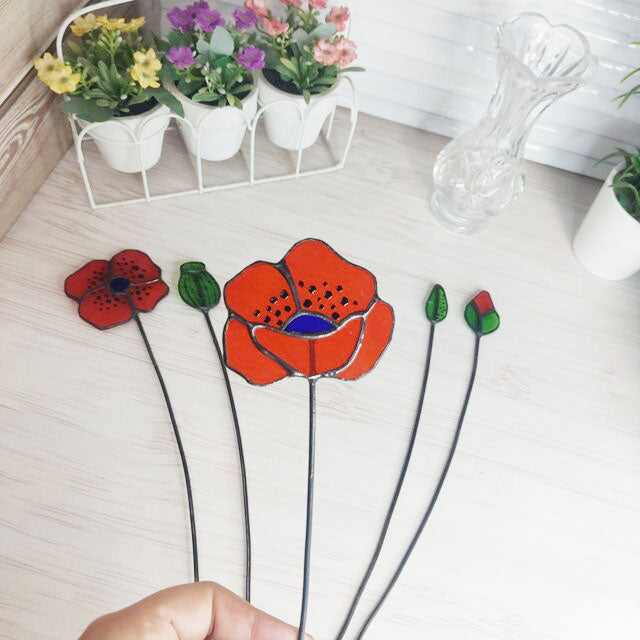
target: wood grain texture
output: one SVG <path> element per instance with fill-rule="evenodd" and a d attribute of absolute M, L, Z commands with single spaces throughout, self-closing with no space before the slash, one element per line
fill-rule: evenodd
<path fill-rule="evenodd" d="M 0 36 L 3 48 L 3 60 L 0 69 L 0 104 L 25 76 L 34 59 L 42 53 L 55 36 L 59 25 L 70 12 L 83 4 L 80 0 L 0 0 Z"/>
<path fill-rule="evenodd" d="M 66 116 L 57 108 L 58 96 L 51 91 L 37 78 L 35 71 L 31 71 L 13 93 L 11 98 L 0 106 L 0 203 L 0 238 L 2 237 L 71 145 L 72 135 Z"/>
<path fill-rule="evenodd" d="M 299 238 L 317 236 L 377 276 L 380 296 L 396 308 L 396 334 L 378 368 L 358 382 L 321 381 L 318 386 L 318 455 L 309 630 L 317 640 L 332 640 L 370 556 L 404 455 L 419 391 L 427 337 L 423 304 L 434 281 L 447 287 L 451 316 L 438 327 L 423 421 L 406 485 L 383 555 L 355 621 L 356 626 L 384 584 L 420 518 L 450 443 L 471 363 L 473 338 L 462 317 L 463 304 L 482 287 L 490 290 L 503 320 L 499 332 L 484 339 L 477 382 L 457 455 L 439 502 L 416 553 L 367 637 L 371 640 L 434 638 L 438 640 L 627 640 L 640 636 L 640 508 L 640 340 L 638 330 L 640 278 L 610 284 L 587 275 L 572 256 L 570 241 L 599 185 L 595 180 L 529 163 L 526 190 L 514 209 L 476 237 L 458 237 L 437 226 L 428 209 L 431 165 L 446 139 L 365 115 L 360 119 L 347 169 L 335 174 L 94 212 L 88 209 L 73 152 L 69 152 L 0 244 L 0 638 L 61 640 L 76 637 L 93 617 L 190 577 L 189 527 L 180 466 L 161 394 L 134 323 L 101 333 L 77 318 L 76 304 L 63 295 L 63 278 L 90 258 L 109 257 L 122 248 L 143 248 L 161 265 L 172 292 L 144 322 L 170 390 L 191 467 L 199 530 L 202 576 L 241 592 L 243 564 L 242 510 L 234 436 L 222 379 L 201 315 L 182 304 L 175 290 L 180 262 L 203 259 L 222 284 L 254 259 L 278 260 Z M 254 541 L 254 604 L 293 623 L 297 620 L 301 582 L 305 498 L 307 389 L 303 380 L 288 380 L 257 389 L 231 374 L 245 439 Z M 162 163 L 154 179 L 170 187 L 176 168 Z M 212 313 L 216 329 L 221 332 L 226 315 L 222 304 Z M 105 175 L 111 189 L 122 184 Z"/>

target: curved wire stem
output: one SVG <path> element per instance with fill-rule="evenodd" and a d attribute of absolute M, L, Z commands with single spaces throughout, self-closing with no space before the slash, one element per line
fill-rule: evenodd
<path fill-rule="evenodd" d="M 378 560 L 404 483 L 416 440 L 420 422 L 430 368 L 435 329 L 435 323 L 431 323 L 423 379 L 413 427 L 405 456 L 399 477 L 373 555 L 352 602 L 349 610 L 337 636 L 335 640 L 342 640 L 354 615 L 361 598 Z"/>
<path fill-rule="evenodd" d="M 184 475 L 187 494 L 189 511 L 191 531 L 193 562 L 193 568 L 194 582 L 199 582 L 199 571 L 196 527 L 191 483 L 187 461 L 181 438 L 167 389 L 159 367 L 153 353 L 152 349 L 139 316 L 136 312 L 134 317 L 148 353 L 151 362 L 155 370 L 162 391 L 169 415 L 181 461 Z"/>
<path fill-rule="evenodd" d="M 250 520 L 246 466 L 241 433 L 238 416 L 227 369 L 224 363 L 223 354 L 208 312 L 209 311 L 203 311 L 208 328 L 210 332 L 224 378 L 235 430 L 241 475 L 243 508 L 244 512 L 245 546 L 245 600 L 250 603 L 251 597 L 251 557 L 252 559 Z"/>
<path fill-rule="evenodd" d="M 316 421 L 316 380 L 309 378 L 309 430 L 308 463 L 307 500 L 306 523 L 305 543 L 303 577 L 303 585 L 300 620 L 298 631 L 298 640 L 303 640 L 305 636 L 305 631 L 308 605 L 312 532 L 313 510 L 313 502 L 315 467 L 315 443 Z"/>
<path fill-rule="evenodd" d="M 433 495 L 415 534 L 391 579 L 357 634 L 354 640 L 361 640 L 399 578 L 417 543 L 427 523 L 439 496 L 453 459 L 458 443 L 465 415 L 467 410 L 475 379 L 477 370 L 481 334 L 476 334 L 473 365 L 464 401 L 454 436 L 447 459 L 441 473 Z"/>

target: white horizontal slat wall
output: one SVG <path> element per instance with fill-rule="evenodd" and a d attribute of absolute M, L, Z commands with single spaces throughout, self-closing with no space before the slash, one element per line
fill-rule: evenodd
<path fill-rule="evenodd" d="M 640 38 L 640 4 L 629 0 L 396 0 L 392 2 L 373 2 L 369 0 L 351 0 L 352 21 L 350 37 L 359 45 L 359 63 L 367 68 L 367 73 L 355 75 L 359 104 L 362 111 L 453 137 L 471 127 L 484 112 L 496 80 L 494 48 L 495 29 L 500 22 L 524 11 L 538 11 L 554 23 L 567 23 L 581 30 L 587 37 L 600 62 L 598 73 L 589 84 L 555 103 L 541 118 L 530 136 L 526 151 L 526 158 L 580 173 L 601 177 L 608 173 L 608 166 L 593 164 L 616 146 L 640 145 L 640 103 L 631 101 L 620 110 L 611 100 L 621 92 L 620 78 L 636 66 L 640 66 L 640 49 L 628 44 Z"/>
<path fill-rule="evenodd" d="M 352 0 L 345 2 L 334 0 L 334 4 L 348 4 L 352 14 L 350 36 L 358 46 L 359 58 L 356 64 L 366 67 L 367 72 L 352 74 L 358 93 L 359 108 L 364 112 L 449 136 L 455 136 L 472 126 L 484 112 L 496 81 L 494 44 L 496 27 L 502 21 L 525 11 L 540 12 L 554 23 L 567 23 L 581 30 L 587 37 L 600 62 L 598 73 L 589 84 L 553 104 L 535 126 L 527 144 L 526 157 L 542 163 L 602 178 L 610 171 L 607 164 L 594 166 L 597 160 L 619 146 L 629 147 L 640 143 L 640 97 L 619 109 L 611 100 L 622 91 L 620 80 L 627 72 L 640 64 L 640 49 L 629 44 L 640 39 L 640 2 L 633 0 L 391 0 Z M 163 15 L 175 4 L 186 5 L 189 0 L 161 0 Z M 219 5 L 225 14 L 243 1 L 213 2 L 211 6 Z M 271 0 L 270 5 L 276 7 L 278 0 Z M 163 18 L 162 31 L 167 28 Z M 150 0 L 157 7 L 158 0 Z"/>

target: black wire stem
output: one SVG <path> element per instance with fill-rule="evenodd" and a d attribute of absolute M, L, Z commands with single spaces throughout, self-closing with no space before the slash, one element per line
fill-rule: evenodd
<path fill-rule="evenodd" d="M 363 578 L 353 599 L 349 610 L 337 636 L 335 640 L 342 640 L 354 615 L 361 598 L 378 560 L 403 486 L 414 447 L 420 422 L 430 368 L 435 329 L 436 324 L 431 322 L 423 379 L 413 427 L 404 460 L 394 493 L 379 536 L 375 550 Z"/>
<path fill-rule="evenodd" d="M 309 431 L 308 464 L 307 501 L 305 542 L 303 577 L 303 585 L 300 620 L 298 631 L 298 640 L 303 640 L 305 636 L 305 632 L 309 593 L 310 562 L 311 554 L 312 529 L 313 513 L 313 502 L 315 467 L 315 443 L 316 421 L 316 379 L 309 378 Z"/>
<path fill-rule="evenodd" d="M 473 365 L 464 401 L 450 450 L 433 495 L 415 534 L 391 579 L 362 626 L 354 640 L 361 640 L 370 625 L 384 603 L 387 597 L 395 585 L 412 553 L 425 527 L 435 505 L 445 480 L 454 456 L 458 443 L 464 419 L 468 406 L 475 380 L 477 369 L 481 334 L 476 334 L 476 339 L 474 352 Z"/>
<path fill-rule="evenodd" d="M 193 568 L 194 582 L 199 582 L 199 571 L 196 527 L 191 484 L 187 461 L 179 431 L 167 389 L 159 367 L 155 358 L 150 344 L 139 316 L 136 312 L 134 316 L 149 356 L 151 362 L 155 370 L 162 391 L 169 415 L 180 456 L 185 480 L 188 501 L 191 532 L 193 560 Z"/>
<path fill-rule="evenodd" d="M 251 562 L 252 554 L 248 492 L 246 467 L 242 439 L 237 412 L 227 369 L 224 363 L 223 354 L 207 309 L 202 311 L 209 329 L 223 375 L 225 383 L 234 424 L 239 460 L 241 475 L 243 508 L 244 512 L 245 544 L 245 600 L 250 603 L 251 595 Z"/>

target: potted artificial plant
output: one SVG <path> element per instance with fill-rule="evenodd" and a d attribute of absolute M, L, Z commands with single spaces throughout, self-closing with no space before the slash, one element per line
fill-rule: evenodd
<path fill-rule="evenodd" d="M 349 10 L 345 7 L 333 7 L 327 12 L 327 0 L 281 0 L 286 12 L 282 19 L 275 17 L 262 0 L 245 0 L 245 7 L 253 10 L 258 16 L 258 43 L 266 52 L 266 63 L 260 77 L 258 98 L 261 106 L 266 106 L 264 117 L 267 135 L 274 144 L 285 149 L 307 148 L 315 142 L 326 119 L 336 106 L 335 92 L 339 89 L 341 74 L 350 71 L 359 71 L 363 69 L 349 66 L 357 57 L 355 44 L 339 32 L 343 32 L 349 19 Z"/>
<path fill-rule="evenodd" d="M 47 52 L 34 63 L 39 79 L 55 92 L 66 95 L 61 110 L 75 115 L 83 127 L 96 123 L 102 123 L 91 127 L 90 133 L 106 163 L 114 169 L 124 172 L 135 172 L 152 168 L 160 158 L 165 130 L 169 120 L 169 109 L 182 116 L 182 106 L 168 91 L 160 86 L 158 73 L 162 65 L 153 47 L 146 45 L 138 30 L 145 23 L 142 17 L 127 21 L 122 18 L 114 19 L 90 13 L 76 18 L 71 27 L 73 37 L 66 40 L 63 47 L 64 59 L 59 59 Z"/>
<path fill-rule="evenodd" d="M 205 1 L 199 1 L 183 9 L 176 7 L 169 11 L 167 18 L 173 28 L 165 40 L 157 40 L 157 44 L 164 56 L 165 64 L 160 74 L 164 85 L 182 104 L 186 119 L 191 126 L 180 123 L 180 130 L 188 150 L 193 156 L 198 154 L 198 138 L 200 142 L 200 156 L 206 160 L 224 160 L 236 154 L 240 147 L 247 128 L 257 109 L 257 82 L 254 74 L 265 66 L 265 53 L 254 45 L 256 16 L 252 9 L 238 8 L 233 13 L 233 21 L 228 22 Z"/>
<path fill-rule="evenodd" d="M 633 152 L 619 148 L 599 162 L 615 158 L 621 162 L 613 168 L 593 202 L 575 238 L 573 246 L 575 255 L 583 266 L 593 274 L 608 280 L 620 280 L 630 276 L 640 269 L 640 147 Z M 633 95 L 640 93 L 640 84 L 616 98 L 621 106 Z M 638 67 L 623 78 L 622 82 L 640 71 Z"/>

